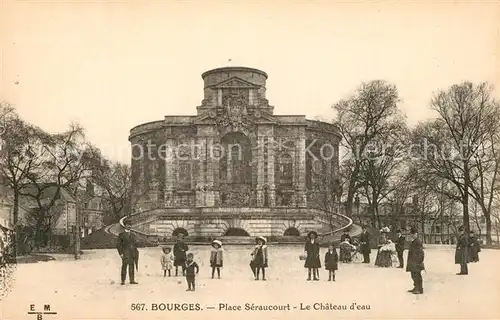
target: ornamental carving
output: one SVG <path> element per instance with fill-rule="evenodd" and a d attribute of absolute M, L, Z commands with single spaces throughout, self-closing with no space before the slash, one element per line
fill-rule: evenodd
<path fill-rule="evenodd" d="M 217 118 L 216 122 L 220 132 L 225 130 L 222 128 L 230 128 L 231 131 L 238 131 L 251 128 L 252 122 L 247 109 L 248 107 L 248 91 L 240 89 L 232 89 L 224 91 L 222 99 L 222 107 Z"/>

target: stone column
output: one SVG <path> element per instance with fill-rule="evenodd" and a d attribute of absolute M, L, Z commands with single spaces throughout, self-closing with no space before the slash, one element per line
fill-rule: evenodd
<path fill-rule="evenodd" d="M 297 184 L 298 188 L 297 193 L 297 206 L 302 207 L 307 207 L 306 183 L 305 179 L 306 169 L 306 147 L 305 128 L 301 128 L 301 133 L 298 139 L 297 144 L 297 157 L 298 161 L 297 166 L 298 166 L 297 175 Z"/>
<path fill-rule="evenodd" d="M 206 193 L 206 206 L 211 207 L 215 206 L 215 197 L 214 192 L 215 194 L 214 185 L 215 181 L 214 180 L 214 165 L 217 165 L 214 158 L 212 154 L 213 142 L 213 137 L 207 137 L 205 142 L 206 146 L 206 154 L 205 156 L 207 161 L 206 162 L 207 167 L 206 170 L 206 181 L 209 189 Z"/>
<path fill-rule="evenodd" d="M 198 169 L 196 173 L 195 171 L 196 177 L 196 189 L 195 193 L 196 201 L 196 207 L 202 207 L 206 206 L 205 201 L 205 188 L 206 182 L 205 180 L 204 161 L 206 158 L 206 153 L 205 137 L 199 135 L 194 141 L 196 150 L 195 152 L 196 158 L 194 159 L 197 164 Z"/>
<path fill-rule="evenodd" d="M 159 187 L 160 185 L 158 179 L 158 172 L 157 168 L 159 159 L 155 158 L 153 158 L 150 163 L 149 174 L 150 172 L 150 177 L 148 185 L 148 195 L 149 201 L 148 205 L 150 209 L 155 208 L 159 206 L 158 199 L 159 201 Z M 153 152 L 153 157 L 156 157 L 157 152 Z"/>
<path fill-rule="evenodd" d="M 138 209 L 141 210 L 145 205 L 144 196 L 146 191 L 145 172 L 145 155 L 138 160 L 139 162 L 139 172 L 138 176 L 136 192 L 137 202 Z"/>
<path fill-rule="evenodd" d="M 274 137 L 269 135 L 268 140 L 268 149 L 267 153 L 268 157 L 267 162 L 268 162 L 267 175 L 267 182 L 269 186 L 269 195 L 268 193 L 269 200 L 268 198 L 269 207 L 274 207 L 275 205 L 275 171 L 274 173 L 275 167 L 275 163 L 274 157 L 275 159 L 275 153 L 274 151 L 276 146 L 274 141 Z"/>
<path fill-rule="evenodd" d="M 263 150 L 264 137 L 259 135 L 257 138 L 257 148 L 258 146 L 257 153 L 257 185 L 256 190 L 257 202 L 257 206 L 260 207 L 264 205 L 264 195 L 263 191 L 264 177 L 264 148 Z"/>
<path fill-rule="evenodd" d="M 166 140 L 165 161 L 165 207 L 173 207 L 175 202 L 174 201 L 175 179 L 175 158 L 177 153 L 175 151 L 175 140 L 167 138 Z"/>

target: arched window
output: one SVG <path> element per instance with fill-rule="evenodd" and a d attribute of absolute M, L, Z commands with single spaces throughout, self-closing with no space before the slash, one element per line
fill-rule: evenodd
<path fill-rule="evenodd" d="M 223 236 L 243 236 L 247 237 L 250 236 L 248 232 L 245 230 L 241 228 L 229 228 L 224 234 Z"/>
<path fill-rule="evenodd" d="M 285 154 L 280 157 L 279 162 L 279 184 L 281 185 L 288 186 L 292 186 L 293 182 L 293 161 L 291 156 L 287 154 Z"/>
<path fill-rule="evenodd" d="M 291 228 L 286 229 L 284 233 L 284 236 L 300 236 L 300 233 L 298 229 L 294 227 L 289 227 Z"/>
<path fill-rule="evenodd" d="M 222 148 L 226 151 L 224 155 L 220 160 L 220 175 L 221 183 L 232 184 L 251 184 L 252 170 L 251 166 L 252 154 L 250 139 L 243 134 L 238 132 L 234 132 L 224 136 L 221 140 Z"/>

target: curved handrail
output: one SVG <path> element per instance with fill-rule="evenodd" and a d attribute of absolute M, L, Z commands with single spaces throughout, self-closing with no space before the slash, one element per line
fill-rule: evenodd
<path fill-rule="evenodd" d="M 347 216 L 339 213 L 328 212 L 324 210 L 321 210 L 328 214 L 333 214 L 341 217 L 347 220 L 348 222 L 348 224 L 335 230 L 320 234 L 320 236 L 326 236 L 331 235 L 348 228 L 352 226 L 353 224 L 353 220 Z"/>
<path fill-rule="evenodd" d="M 319 235 L 323 237 L 331 235 L 339 232 L 352 226 L 354 223 L 352 219 L 345 215 L 338 213 L 329 212 L 325 210 L 316 208 L 311 208 L 309 209 L 321 211 L 326 214 L 335 215 L 342 218 L 342 219 L 347 220 L 347 224 L 341 227 L 331 231 L 325 233 L 319 234 Z M 134 214 L 122 217 L 119 221 L 120 226 L 124 228 L 124 221 L 129 218 L 140 215 L 140 214 L 145 213 L 149 211 L 153 211 L 155 209 L 151 209 L 146 211 L 134 213 Z M 130 230 L 134 232 L 144 236 L 150 236 L 149 234 L 138 230 L 132 229 Z"/>
<path fill-rule="evenodd" d="M 120 226 L 123 228 L 125 228 L 124 223 L 124 221 L 132 216 L 134 216 L 142 213 L 143 212 L 139 212 L 134 214 L 122 217 L 119 221 Z M 130 229 L 131 231 L 139 234 L 145 236 L 150 236 L 146 233 L 138 230 L 132 229 Z"/>

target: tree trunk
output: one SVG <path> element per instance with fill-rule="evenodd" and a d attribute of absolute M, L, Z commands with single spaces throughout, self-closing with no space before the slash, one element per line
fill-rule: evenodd
<path fill-rule="evenodd" d="M 355 192 L 353 186 L 351 191 L 351 187 L 350 185 L 348 192 L 345 205 L 346 212 L 346 216 L 351 217 L 352 215 L 353 204 L 354 196 Z"/>
<path fill-rule="evenodd" d="M 75 218 L 76 222 L 75 231 L 75 244 L 74 257 L 77 261 L 80 257 L 81 238 L 81 234 L 80 229 L 81 229 L 80 216 L 80 203 L 77 195 L 75 195 L 76 201 L 75 209 L 75 213 L 76 217 Z"/>
<path fill-rule="evenodd" d="M 16 225 L 17 227 L 19 212 L 19 192 L 18 188 L 15 187 L 14 189 L 13 206 L 13 223 L 14 229 Z"/>
<path fill-rule="evenodd" d="M 466 234 L 470 234 L 469 217 L 469 194 L 470 176 L 469 167 L 467 162 L 465 162 L 464 165 L 464 180 L 463 201 L 463 222 L 466 233 Z"/>
<path fill-rule="evenodd" d="M 491 218 L 489 214 L 487 216 L 485 213 L 486 227 L 486 243 L 489 245 L 493 244 L 492 243 L 492 239 L 491 235 L 492 231 L 492 225 Z M 497 235 L 498 237 L 498 233 L 497 231 Z"/>

